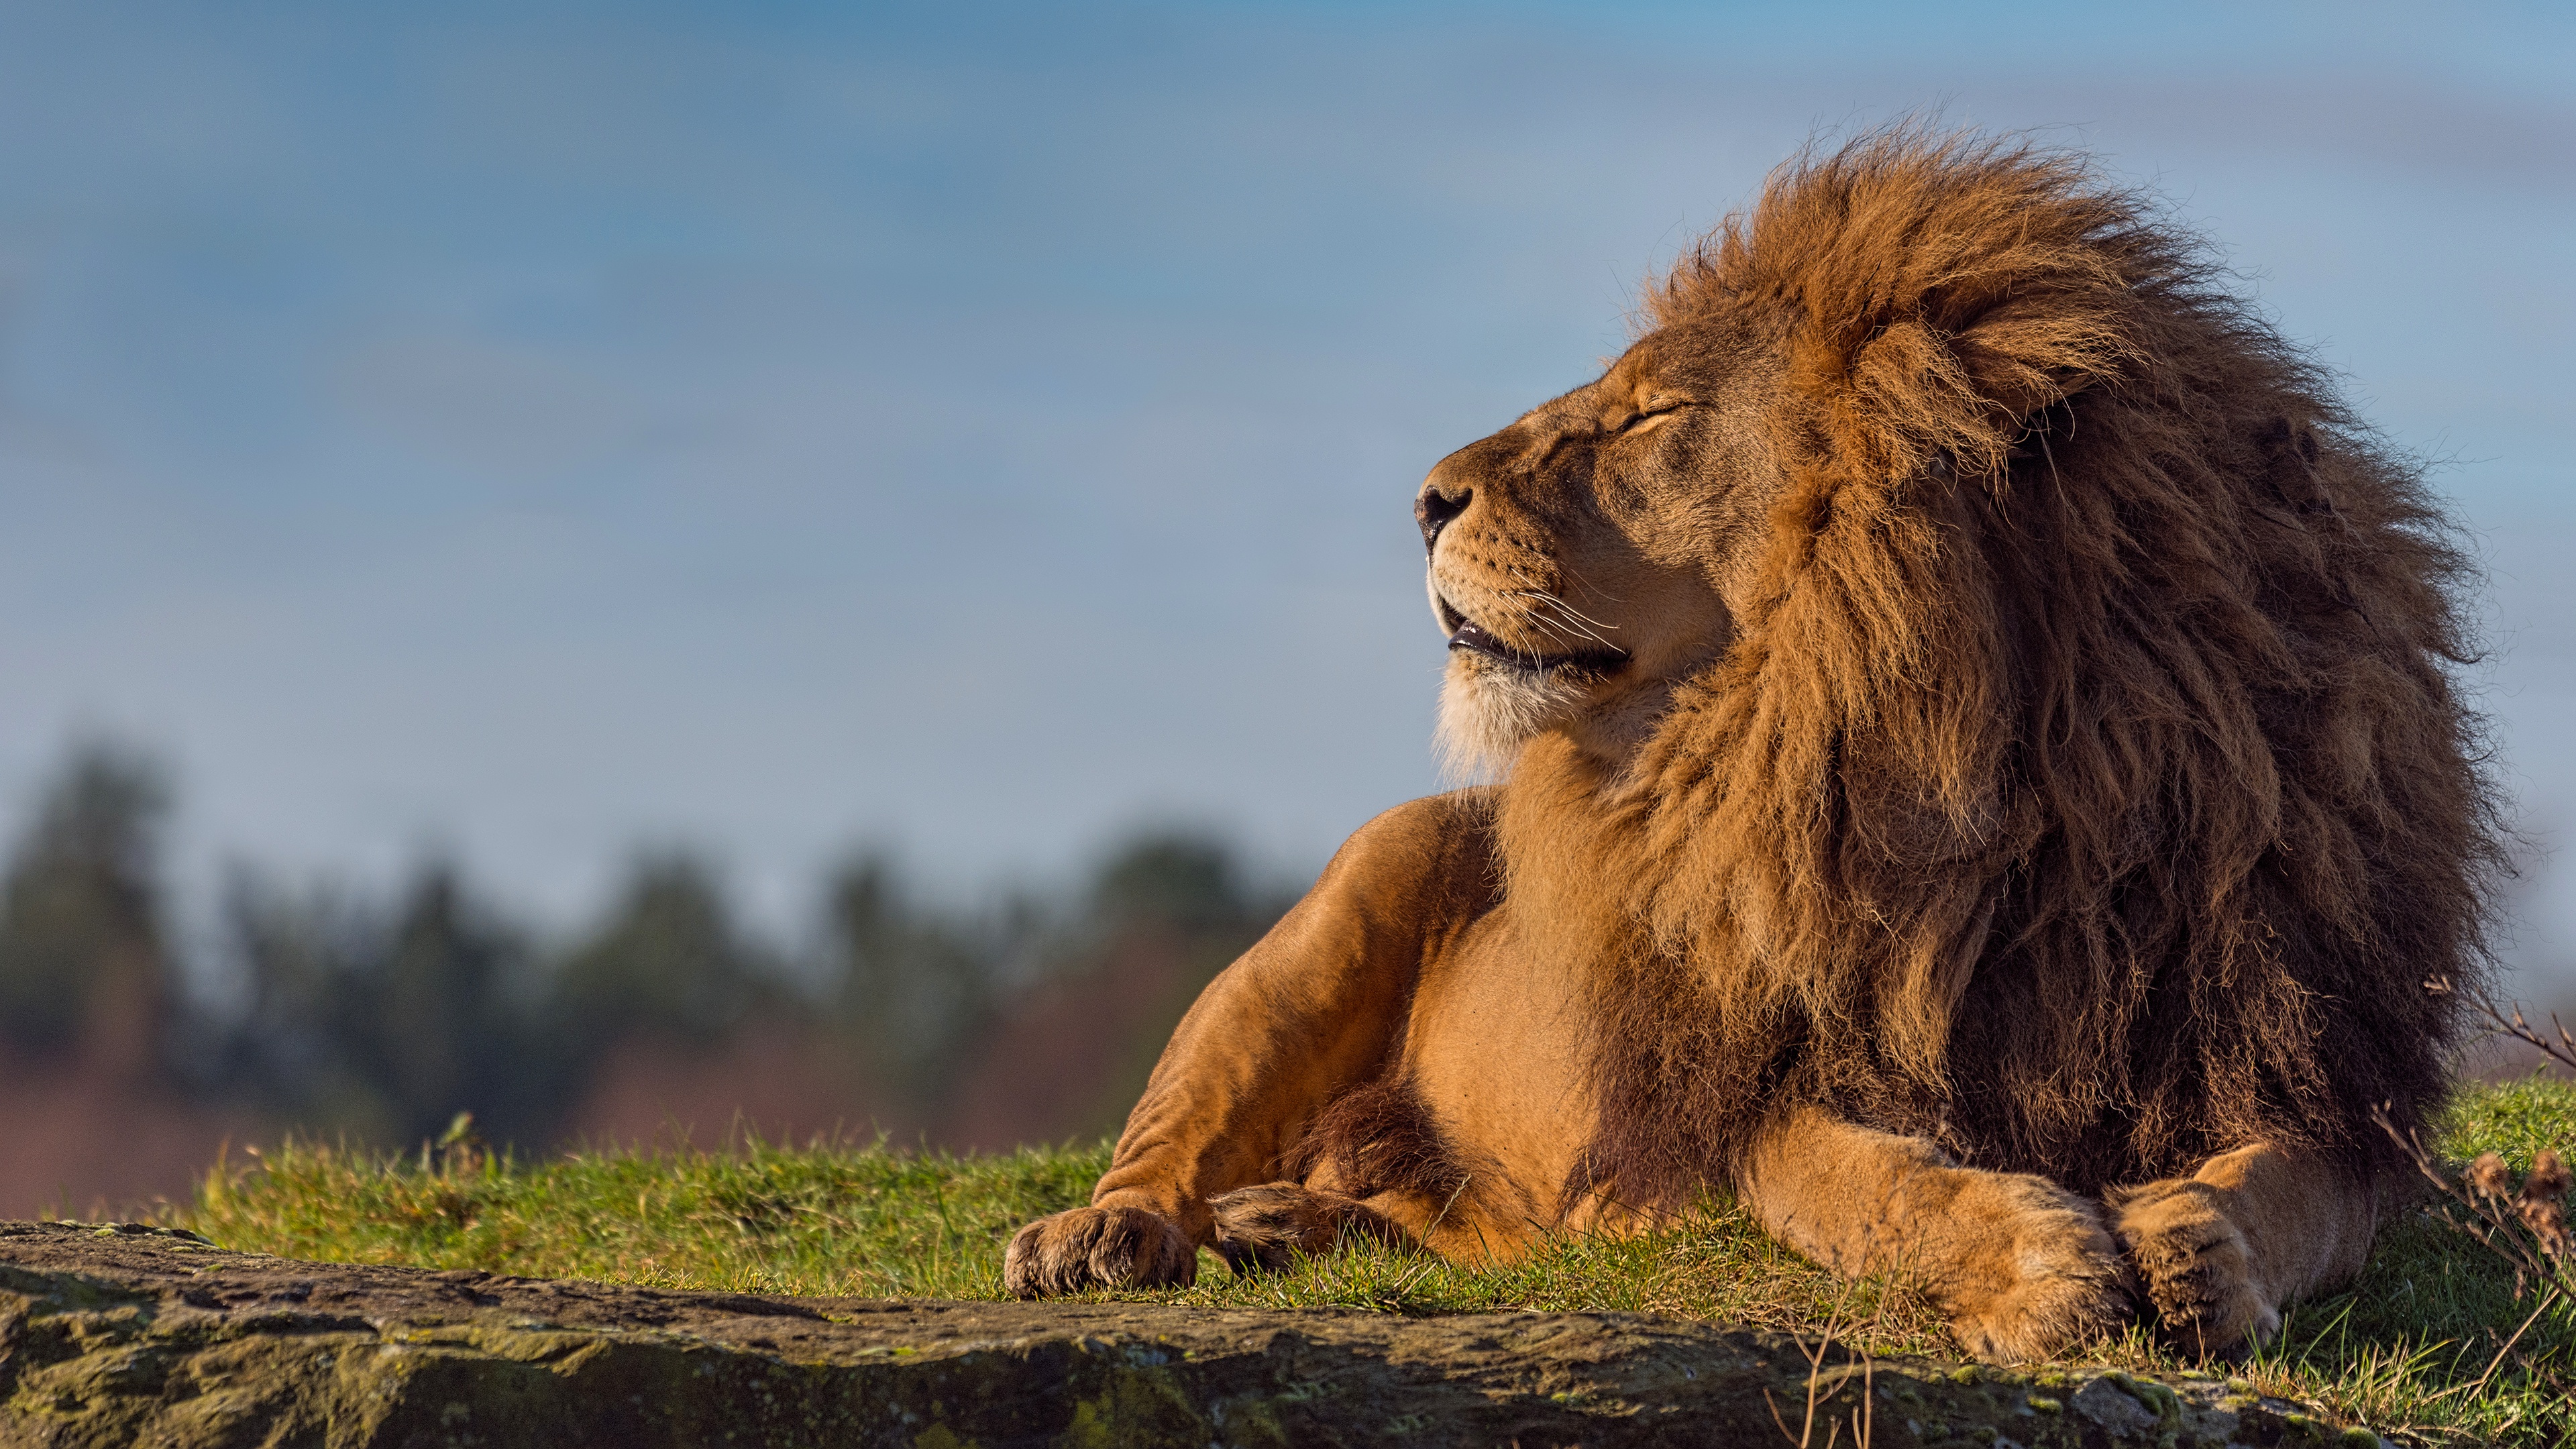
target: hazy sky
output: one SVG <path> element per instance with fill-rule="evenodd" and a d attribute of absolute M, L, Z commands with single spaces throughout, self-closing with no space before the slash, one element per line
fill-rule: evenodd
<path fill-rule="evenodd" d="M 1423 607 L 1409 494 L 1429 465 L 1615 354 L 1637 284 L 1800 144 L 1917 110 L 2089 147 L 2217 238 L 2286 331 L 2312 346 L 2395 440 L 2446 460 L 2437 478 L 2497 569 L 2491 687 L 2512 782 L 2541 828 L 2576 827 L 2576 597 L 2562 563 L 2575 555 L 2576 35 L 2564 7 L 2034 6 L 1350 6 L 137 5 L 0 3 L 0 799 L 13 820 L 74 733 L 103 729 L 160 751 L 178 772 L 178 858 L 197 902 L 228 857 L 373 883 L 427 849 L 453 848 L 504 898 L 555 922 L 587 912 L 639 841 L 710 848 L 773 921 L 796 920 L 821 865 L 856 841 L 891 842 L 949 881 L 1058 870 L 1127 823 L 1176 815 L 1228 827 L 1281 869 L 1308 869 L 1374 810 L 1437 785 L 1427 741 L 1442 644 Z M 2576 958 L 2575 868 L 2544 879 L 2540 921 Z"/>

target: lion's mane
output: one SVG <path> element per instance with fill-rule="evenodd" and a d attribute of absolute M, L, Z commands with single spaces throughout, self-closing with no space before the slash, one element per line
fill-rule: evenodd
<path fill-rule="evenodd" d="M 1788 164 L 1648 294 L 1646 322 L 1679 337 L 1711 319 L 1778 341 L 1789 401 L 1770 442 L 1790 473 L 1759 564 L 1759 597 L 1724 659 L 1688 684 L 1624 775 L 1547 736 L 1525 749 L 1497 807 L 1508 884 L 1601 949 L 1594 1065 L 1604 1118 L 1578 1184 L 1643 1207 L 1686 1198 L 1784 1100 L 1825 1101 L 1880 1127 L 1931 1134 L 1974 1166 L 2047 1173 L 2081 1192 L 2172 1173 L 2252 1139 L 2331 1153 L 2363 1171 L 2394 1163 L 2369 1114 L 2384 1102 L 2402 1129 L 2440 1099 L 2464 993 L 2485 969 L 2481 920 L 2501 859 L 2495 798 L 2479 771 L 2480 726 L 2446 669 L 2471 655 L 2458 603 L 2472 576 L 2418 474 L 2345 411 L 2325 378 L 2233 293 L 2200 245 L 2140 196 L 2101 183 L 2080 159 L 2020 144 L 1894 130 Z"/>

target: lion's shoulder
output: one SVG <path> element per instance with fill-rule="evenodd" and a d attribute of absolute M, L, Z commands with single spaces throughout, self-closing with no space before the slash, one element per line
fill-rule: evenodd
<path fill-rule="evenodd" d="M 1464 924 L 1485 913 L 1499 899 L 1500 883 L 1493 836 L 1495 792 L 1487 786 L 1419 798 L 1384 811 L 1357 829 L 1335 853 L 1301 909 L 1362 918 L 1387 928 L 1435 931 Z"/>

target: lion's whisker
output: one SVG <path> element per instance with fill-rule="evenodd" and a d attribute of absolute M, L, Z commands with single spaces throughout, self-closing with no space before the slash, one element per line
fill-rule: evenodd
<path fill-rule="evenodd" d="M 1563 617 L 1551 624 L 1545 610 L 1532 610 L 1526 617 L 1536 622 L 1558 628 L 1570 638 L 1579 635 L 1607 648 L 1618 647 L 1584 624 L 1583 616 L 1569 608 L 1552 595 L 1540 590 L 1519 590 L 1520 597 L 1536 598 L 1555 608 Z M 1611 624 L 1600 627 L 1616 629 Z"/>
<path fill-rule="evenodd" d="M 1563 621 L 1550 619 L 1544 612 L 1533 610 L 1523 616 L 1528 622 L 1541 629 L 1570 641 L 1591 636 L 1580 634 Z"/>
<path fill-rule="evenodd" d="M 1571 586 L 1569 591 L 1578 590 L 1592 594 L 1612 604 L 1622 604 L 1627 601 L 1619 596 L 1613 595 L 1595 586 L 1570 564 L 1559 563 Z"/>
<path fill-rule="evenodd" d="M 1571 606 L 1562 599 L 1544 591 L 1534 590 L 1528 592 L 1553 606 L 1565 617 L 1592 627 L 1616 631 L 1619 626 L 1594 619 Z"/>

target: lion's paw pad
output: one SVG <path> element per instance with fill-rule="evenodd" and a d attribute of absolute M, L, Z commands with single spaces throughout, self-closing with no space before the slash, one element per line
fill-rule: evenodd
<path fill-rule="evenodd" d="M 2240 1229 L 2218 1207 L 2215 1193 L 2207 1184 L 2171 1179 L 2114 1196 L 2118 1237 L 2137 1271 L 2160 1328 L 2178 1347 L 2205 1355 L 2227 1356 L 2239 1353 L 2279 1331 L 2279 1315 L 2252 1280 L 2252 1253 Z"/>
<path fill-rule="evenodd" d="M 1968 1265 L 1967 1277 L 1980 1286 L 1952 1293 L 1952 1328 L 1964 1348 L 1981 1360 L 2002 1364 L 2045 1361 L 2113 1328 L 2131 1314 L 2131 1301 L 2114 1242 L 2089 1203 L 2037 1178 L 1998 1176 L 1981 1185 L 1989 1201 L 1961 1205 L 1980 1210 L 1992 1236 L 1986 1251 Z"/>
<path fill-rule="evenodd" d="M 1012 1239 L 1005 1254 L 1004 1285 L 1014 1297 L 1026 1299 L 1056 1296 L 1097 1288 L 1188 1286 L 1196 1279 L 1196 1250 L 1176 1224 L 1153 1212 L 1133 1207 L 1083 1207 L 1042 1218 L 1025 1226 Z"/>

